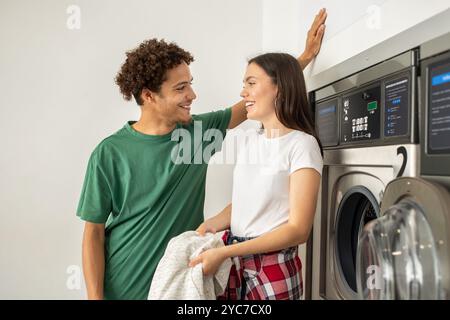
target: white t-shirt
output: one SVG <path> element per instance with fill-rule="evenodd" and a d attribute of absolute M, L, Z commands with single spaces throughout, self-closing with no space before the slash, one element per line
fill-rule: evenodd
<path fill-rule="evenodd" d="M 289 220 L 289 175 L 302 168 L 312 168 L 322 174 L 323 161 L 317 141 L 313 136 L 300 131 L 294 130 L 277 138 L 268 138 L 258 130 L 249 130 L 238 144 L 237 159 L 233 177 L 231 231 L 234 235 L 244 237 L 256 237 L 270 231 Z"/>

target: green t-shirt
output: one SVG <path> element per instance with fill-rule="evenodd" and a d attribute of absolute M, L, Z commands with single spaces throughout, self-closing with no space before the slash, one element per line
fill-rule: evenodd
<path fill-rule="evenodd" d="M 220 149 L 222 139 L 217 139 L 217 132 L 224 138 L 231 116 L 231 108 L 223 110 L 192 116 L 193 121 L 187 125 L 178 124 L 174 131 L 165 135 L 146 135 L 138 132 L 131 127 L 134 122 L 129 122 L 119 131 L 102 141 L 95 149 L 90 157 L 76 215 L 87 221 L 98 223 L 105 223 L 105 261 L 104 294 L 105 299 L 147 299 L 152 278 L 158 263 L 163 255 L 168 242 L 171 238 L 189 230 L 195 230 L 203 220 L 203 210 L 208 156 L 203 157 L 201 153 L 211 154 Z M 177 136 L 186 141 L 191 148 L 179 143 Z"/>

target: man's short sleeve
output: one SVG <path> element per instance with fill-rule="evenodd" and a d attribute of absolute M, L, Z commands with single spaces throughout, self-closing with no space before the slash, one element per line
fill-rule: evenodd
<path fill-rule="evenodd" d="M 202 121 L 202 131 L 204 132 L 210 129 L 217 129 L 221 131 L 224 138 L 226 134 L 226 128 L 227 130 L 231 117 L 231 107 L 226 109 L 222 110 L 205 113 L 193 116 L 193 121 Z"/>
<path fill-rule="evenodd" d="M 98 154 L 94 151 L 89 160 L 89 161 L 79 202 L 77 212 L 77 216 L 86 221 L 97 223 L 105 223 L 112 209 L 112 200 L 111 191 L 104 173 L 99 162 Z"/>

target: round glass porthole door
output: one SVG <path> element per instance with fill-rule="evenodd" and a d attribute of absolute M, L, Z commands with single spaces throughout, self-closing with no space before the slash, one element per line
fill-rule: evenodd
<path fill-rule="evenodd" d="M 387 210 L 383 216 L 367 226 L 362 234 L 358 250 L 357 264 L 358 268 L 358 293 L 362 299 L 400 299 L 405 300 L 438 299 L 440 288 L 440 274 L 435 241 L 430 227 L 420 206 L 410 199 L 404 199 Z M 369 279 L 372 275 L 369 270 L 376 270 L 377 272 L 373 279 Z"/>
<path fill-rule="evenodd" d="M 394 299 L 395 293 L 394 293 L 393 270 L 390 246 L 388 238 L 389 220 L 389 216 L 384 216 L 370 222 L 365 226 L 360 238 L 357 253 L 357 260 L 356 264 L 357 276 L 357 287 L 360 298 L 367 300 L 387 300 Z"/>
<path fill-rule="evenodd" d="M 338 208 L 336 228 L 336 254 L 340 272 L 343 279 L 352 290 L 357 293 L 356 268 L 356 262 L 358 243 L 359 237 L 365 225 L 369 222 L 377 218 L 379 211 L 379 206 L 374 196 L 367 188 L 360 186 L 356 186 L 349 190 L 343 197 Z"/>

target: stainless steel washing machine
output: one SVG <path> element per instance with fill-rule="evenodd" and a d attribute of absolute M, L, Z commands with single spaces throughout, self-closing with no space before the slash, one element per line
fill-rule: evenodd
<path fill-rule="evenodd" d="M 420 150 L 418 142 L 417 86 L 418 50 L 411 50 L 314 92 L 313 99 L 316 125 L 324 150 L 324 163 L 320 199 L 314 222 L 308 277 L 312 280 L 306 285 L 311 287 L 311 299 L 358 299 L 357 288 L 357 270 L 356 261 L 359 238 L 365 225 L 380 216 L 380 204 L 387 185 L 396 178 L 404 176 L 409 177 L 417 177 L 419 166 L 418 161 Z"/>
<path fill-rule="evenodd" d="M 420 66 L 420 144 L 421 148 L 420 178 L 399 178 L 390 182 L 386 188 L 381 205 L 381 215 L 367 224 L 361 234 L 357 251 L 357 286 L 360 297 L 364 299 L 450 299 L 450 81 L 450 33 L 420 46 L 421 59 Z"/>

